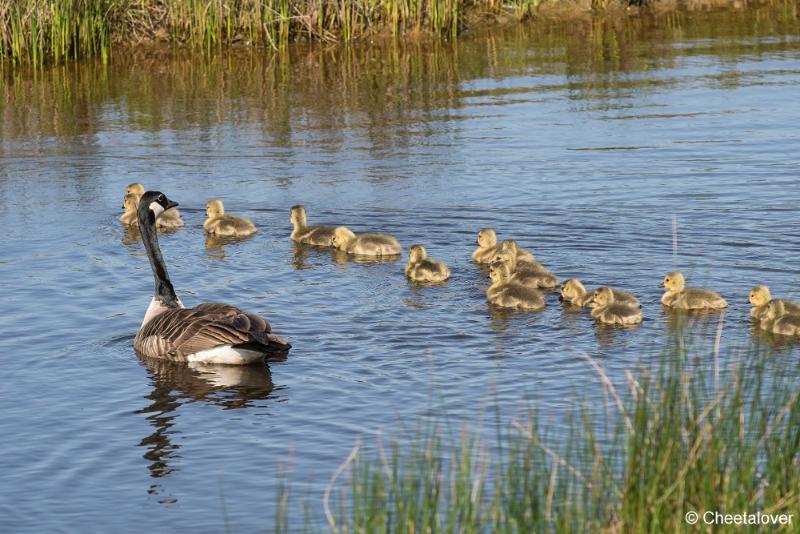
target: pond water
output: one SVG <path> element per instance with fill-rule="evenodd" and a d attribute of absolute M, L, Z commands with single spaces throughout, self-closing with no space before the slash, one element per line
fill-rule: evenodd
<path fill-rule="evenodd" d="M 767 284 L 780 296 L 799 297 L 800 206 L 800 24 L 793 9 L 781 7 L 719 14 L 685 14 L 612 26 L 602 23 L 517 27 L 465 36 L 455 43 L 367 44 L 333 51 L 295 47 L 283 54 L 238 52 L 203 57 L 159 51 L 117 53 L 108 65 L 88 62 L 33 71 L 3 72 L 0 100 L 0 295 L 7 308 L 0 316 L 0 431 L 4 437 L 0 531 L 248 531 L 272 528 L 281 479 L 289 479 L 294 494 L 308 503 L 311 525 L 322 524 L 321 492 L 356 441 L 400 434 L 423 418 L 444 419 L 456 427 L 474 422 L 495 405 L 503 427 L 536 405 L 555 440 L 567 414 L 586 400 L 603 399 L 602 386 L 583 355 L 600 362 L 612 380 L 624 388 L 625 370 L 656 365 L 668 340 L 682 334 L 708 349 L 722 320 L 722 362 L 764 343 L 751 333 L 747 292 L 755 284 Z M 140 360 L 131 347 L 153 287 L 141 242 L 117 222 L 126 184 L 136 181 L 163 191 L 180 203 L 187 227 L 160 239 L 173 281 L 186 305 L 221 300 L 264 315 L 294 346 L 287 360 L 256 368 L 194 368 Z M 490 309 L 485 300 L 486 274 L 469 261 L 478 229 L 489 226 L 529 248 L 560 277 L 623 287 L 641 297 L 646 320 L 638 329 L 597 328 L 586 314 L 564 310 L 553 293 L 541 314 L 509 314 Z M 405 249 L 417 242 L 451 266 L 453 278 L 440 287 L 413 287 L 402 276 L 402 262 L 367 265 L 343 261 L 326 250 L 300 249 L 289 241 L 289 206 L 305 203 L 311 223 L 346 224 L 357 231 L 378 230 L 395 234 Z M 724 315 L 688 318 L 666 315 L 659 303 L 663 274 L 677 267 L 686 273 L 690 284 L 718 289 L 732 306 Z M 260 230 L 252 240 L 208 243 L 202 228 L 206 200 L 222 197 L 229 212 L 251 217 Z M 775 357 L 797 358 L 791 344 Z"/>

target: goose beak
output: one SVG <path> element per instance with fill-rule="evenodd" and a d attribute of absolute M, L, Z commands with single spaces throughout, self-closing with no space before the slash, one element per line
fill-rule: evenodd
<path fill-rule="evenodd" d="M 169 200 L 165 209 L 166 210 L 176 207 L 179 205 L 177 202 L 170 200 Z"/>

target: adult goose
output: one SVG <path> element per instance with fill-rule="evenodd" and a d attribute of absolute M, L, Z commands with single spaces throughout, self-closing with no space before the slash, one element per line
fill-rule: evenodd
<path fill-rule="evenodd" d="M 186 309 L 176 295 L 160 250 L 156 230 L 156 220 L 165 211 L 178 205 L 159 191 L 147 191 L 140 199 L 138 210 L 139 229 L 154 274 L 155 292 L 134 342 L 134 348 L 142 356 L 177 361 L 240 365 L 262 362 L 267 354 L 288 351 L 292 346 L 281 338 L 272 334 L 270 324 L 258 315 L 244 312 L 233 306 L 221 303 L 207 303 Z"/>

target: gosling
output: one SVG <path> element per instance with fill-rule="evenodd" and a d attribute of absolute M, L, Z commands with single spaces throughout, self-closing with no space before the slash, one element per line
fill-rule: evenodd
<path fill-rule="evenodd" d="M 666 274 L 661 286 L 667 289 L 661 299 L 662 304 L 669 307 L 677 309 L 693 310 L 706 309 L 722 309 L 728 306 L 727 302 L 716 292 L 700 288 L 685 288 L 685 276 L 680 272 L 671 272 Z"/>
<path fill-rule="evenodd" d="M 583 307 L 587 307 L 591 305 L 593 301 L 593 293 L 588 292 L 583 284 L 578 279 L 568 279 L 562 284 L 560 292 L 562 300 L 568 301 L 577 306 Z M 641 307 L 640 300 L 630 293 L 619 289 L 610 288 L 614 295 L 614 303 L 623 304 L 633 307 Z"/>
<path fill-rule="evenodd" d="M 536 289 L 551 289 L 558 286 L 558 278 L 539 264 L 533 264 L 518 261 L 512 247 L 498 254 L 498 261 L 507 265 L 513 282 Z"/>
<path fill-rule="evenodd" d="M 123 206 L 124 212 L 119 218 L 120 222 L 125 225 L 132 226 L 138 226 L 138 211 L 139 198 L 135 194 L 127 193 L 123 199 Z"/>
<path fill-rule="evenodd" d="M 750 292 L 748 300 L 753 306 L 750 312 L 751 317 L 758 320 L 763 318 L 767 310 L 768 305 L 772 299 L 770 291 L 768 287 L 764 285 L 755 286 Z M 787 312 L 791 314 L 800 314 L 800 304 L 794 302 L 781 299 Z"/>
<path fill-rule="evenodd" d="M 785 302 L 779 299 L 774 299 L 768 304 L 761 322 L 762 329 L 770 331 L 775 334 L 794 336 L 800 335 L 800 314 L 793 313 L 789 313 L 786 307 Z"/>
<path fill-rule="evenodd" d="M 477 239 L 478 248 L 473 252 L 472 257 L 475 262 L 482 264 L 488 264 L 493 262 L 495 256 L 499 250 L 499 246 L 497 244 L 497 237 L 495 231 L 490 228 L 484 228 L 479 231 Z"/>
<path fill-rule="evenodd" d="M 158 229 L 175 229 L 184 226 L 184 222 L 181 217 L 180 213 L 177 208 L 173 208 L 165 211 L 157 218 L 156 225 Z M 144 186 L 139 183 L 132 183 L 127 186 L 126 195 L 135 195 L 137 200 L 137 207 L 138 205 L 138 199 L 144 194 L 145 190 Z M 138 221 L 134 212 L 134 221 Z M 124 223 L 130 225 L 133 223 Z"/>
<path fill-rule="evenodd" d="M 294 241 L 300 243 L 318 246 L 331 246 L 335 228 L 330 226 L 308 226 L 306 211 L 303 205 L 296 205 L 291 208 L 290 216 L 290 220 L 293 226 L 293 230 L 290 237 Z"/>
<path fill-rule="evenodd" d="M 488 303 L 501 307 L 517 309 L 524 311 L 539 311 L 545 307 L 545 299 L 543 294 L 536 289 L 516 283 L 512 280 L 512 276 L 507 263 L 501 262 L 494 262 L 490 268 L 490 276 L 492 283 L 486 293 Z"/>
<path fill-rule="evenodd" d="M 401 254 L 402 248 L 395 238 L 391 235 L 371 233 L 356 234 L 343 225 L 335 229 L 332 244 L 334 248 L 344 251 L 348 254 L 366 256 L 393 256 Z"/>
<path fill-rule="evenodd" d="M 428 258 L 426 250 L 422 245 L 413 245 L 409 250 L 409 258 L 404 270 L 406 277 L 413 281 L 422 282 L 442 282 L 446 280 L 450 277 L 450 271 L 448 267 L 445 263 Z"/>
<path fill-rule="evenodd" d="M 250 220 L 225 214 L 224 206 L 222 200 L 215 199 L 208 202 L 206 208 L 207 218 L 203 226 L 206 232 L 209 234 L 222 237 L 246 237 L 252 235 L 256 232 L 256 227 Z"/>
<path fill-rule="evenodd" d="M 495 255 L 492 262 L 497 261 L 504 261 L 504 257 L 514 257 L 517 262 L 517 268 L 521 270 L 547 270 L 542 264 L 537 262 L 534 255 L 528 251 L 518 246 L 515 240 L 508 239 L 501 242 Z"/>
<path fill-rule="evenodd" d="M 127 193 L 123 199 L 123 207 L 124 211 L 119 219 L 122 224 L 138 228 L 138 217 L 137 212 L 139 204 L 140 196 L 133 193 Z M 184 225 L 180 217 L 175 218 L 173 217 L 169 218 L 164 216 L 171 210 L 166 210 L 156 221 L 156 226 L 157 230 L 169 230 L 178 228 Z"/>
<path fill-rule="evenodd" d="M 592 296 L 592 300 L 595 305 L 591 312 L 591 316 L 599 322 L 606 324 L 629 325 L 635 325 L 642 322 L 642 314 L 640 306 L 633 306 L 616 301 L 614 291 L 608 287 L 601 287 L 596 289 Z"/>

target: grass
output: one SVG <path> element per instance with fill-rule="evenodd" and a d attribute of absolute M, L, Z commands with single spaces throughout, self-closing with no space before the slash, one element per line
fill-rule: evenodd
<path fill-rule="evenodd" d="M 0 60 L 6 63 L 38 65 L 82 57 L 108 57 L 114 44 L 133 44 L 145 41 L 166 41 L 204 50 L 241 43 L 278 49 L 295 40 L 304 38 L 326 42 L 349 42 L 381 30 L 396 35 L 407 30 L 452 37 L 460 31 L 465 5 L 464 0 L 26 0 L 12 0 L 0 4 Z"/>
<path fill-rule="evenodd" d="M 602 417 L 587 407 L 577 414 L 559 444 L 548 444 L 547 433 L 536 424 L 536 418 L 514 424 L 490 451 L 474 431 L 449 442 L 436 428 L 402 448 L 396 443 L 388 454 L 380 445 L 376 453 L 362 454 L 358 444 L 334 477 L 325 496 L 325 513 L 332 532 L 687 532 L 695 530 L 684 521 L 687 512 L 794 514 L 793 523 L 783 530 L 797 532 L 800 513 L 800 384 L 796 381 L 798 362 L 781 361 L 786 356 L 766 350 L 749 353 L 737 366 L 719 375 L 701 361 L 720 357 L 717 351 L 696 351 L 693 358 L 684 346 L 675 346 L 658 371 L 628 374 L 626 390 L 619 393 L 599 364 L 586 357 L 596 371 L 612 408 Z M 743 526 L 736 531 L 757 532 L 765 527 Z"/>

